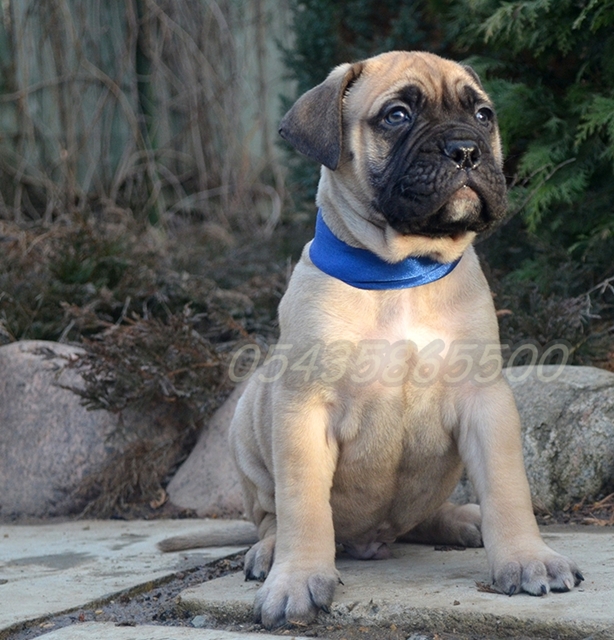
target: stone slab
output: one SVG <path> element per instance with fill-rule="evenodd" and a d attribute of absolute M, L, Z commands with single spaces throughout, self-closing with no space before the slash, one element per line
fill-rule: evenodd
<path fill-rule="evenodd" d="M 0 632 L 17 624 L 81 607 L 89 603 L 104 600 L 116 593 L 158 580 L 178 572 L 206 564 L 240 551 L 241 547 L 227 547 L 168 554 L 159 551 L 155 545 L 164 538 L 185 532 L 189 522 L 177 520 L 140 521 L 84 521 L 36 525 L 0 525 Z M 225 521 L 199 520 L 199 531 L 226 526 Z"/>
<path fill-rule="evenodd" d="M 540 598 L 524 594 L 509 597 L 484 591 L 477 585 L 489 583 L 485 551 L 481 549 L 435 551 L 433 547 L 416 545 L 393 545 L 394 558 L 378 561 L 360 561 L 342 557 L 336 562 L 344 584 L 337 588 L 330 616 L 331 623 L 340 624 L 382 625 L 403 624 L 433 631 L 515 636 L 530 635 L 557 638 L 582 638 L 599 631 L 599 638 L 614 638 L 614 532 L 609 528 L 565 527 L 547 527 L 543 532 L 545 541 L 556 550 L 573 557 L 579 564 L 587 580 L 571 593 L 552 593 Z M 179 597 L 180 606 L 189 612 L 208 614 L 221 623 L 251 620 L 253 600 L 259 584 L 245 581 L 239 573 L 184 590 Z"/>
<path fill-rule="evenodd" d="M 175 627 L 146 625 L 134 627 L 119 627 L 111 623 L 82 623 L 51 632 L 40 636 L 46 640 L 193 640 L 247 640 L 251 639 L 266 640 L 279 640 L 279 636 L 275 636 L 268 634 L 242 633 L 208 629 L 197 629 L 185 627 Z M 300 636 L 284 635 L 283 637 L 292 640 L 301 640 Z"/>

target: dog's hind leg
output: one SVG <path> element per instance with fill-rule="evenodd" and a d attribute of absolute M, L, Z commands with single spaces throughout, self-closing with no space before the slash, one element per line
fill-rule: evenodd
<path fill-rule="evenodd" d="M 263 519 L 258 528 L 260 537 L 260 540 L 250 548 L 245 557 L 244 567 L 245 579 L 263 581 L 267 576 L 273 563 L 276 537 L 276 518 L 274 514 L 268 513 Z"/>
<path fill-rule="evenodd" d="M 437 511 L 407 533 L 397 538 L 401 542 L 411 542 L 446 545 L 461 545 L 467 547 L 479 547 L 483 546 L 481 531 L 481 517 L 480 508 L 477 504 L 456 505 L 450 502 L 445 502 Z"/>

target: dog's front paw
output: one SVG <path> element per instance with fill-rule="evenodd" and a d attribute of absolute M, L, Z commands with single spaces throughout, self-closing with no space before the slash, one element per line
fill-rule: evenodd
<path fill-rule="evenodd" d="M 492 570 L 493 585 L 500 591 L 510 596 L 523 591 L 533 595 L 540 596 L 544 595 L 551 591 L 569 591 L 583 581 L 584 577 L 574 561 L 553 551 L 545 545 L 536 552 L 520 552 L 495 564 Z"/>
<path fill-rule="evenodd" d="M 265 582 L 256 595 L 254 608 L 256 621 L 261 623 L 265 628 L 270 629 L 286 624 L 306 624 L 313 621 L 320 609 L 327 612 L 332 601 L 335 589 L 340 580 L 338 573 L 334 567 L 317 567 L 312 570 L 297 570 L 291 566 L 283 567 L 274 566 Z"/>

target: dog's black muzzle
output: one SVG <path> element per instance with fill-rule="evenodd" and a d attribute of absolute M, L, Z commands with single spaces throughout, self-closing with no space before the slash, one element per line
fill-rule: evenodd
<path fill-rule="evenodd" d="M 483 232 L 504 217 L 506 206 L 506 186 L 504 176 L 492 152 L 489 141 L 481 132 L 464 126 L 452 129 L 439 127 L 416 141 L 415 136 L 395 145 L 390 160 L 382 172 L 374 177 L 376 196 L 375 205 L 394 229 L 403 234 L 414 234 L 436 237 L 452 236 L 466 231 Z"/>

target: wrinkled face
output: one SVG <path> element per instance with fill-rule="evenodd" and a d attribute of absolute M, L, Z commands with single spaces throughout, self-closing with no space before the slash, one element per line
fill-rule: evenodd
<path fill-rule="evenodd" d="M 354 172 L 356 179 L 370 186 L 372 200 L 369 206 L 374 215 L 383 217 L 394 230 L 405 235 L 420 235 L 434 238 L 455 237 L 468 231 L 482 232 L 502 218 L 505 212 L 506 185 L 502 170 L 500 140 L 493 107 L 473 71 L 456 63 L 423 53 L 389 53 L 366 61 L 358 78 L 348 89 L 343 102 L 343 145 L 339 167 L 339 173 Z"/>

